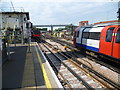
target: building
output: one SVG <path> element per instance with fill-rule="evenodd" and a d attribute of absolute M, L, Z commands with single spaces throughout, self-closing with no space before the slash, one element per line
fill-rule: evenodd
<path fill-rule="evenodd" d="M 29 17 L 29 12 L 0 12 L 0 17 L 2 17 L 0 20 L 1 21 L 0 24 L 0 29 L 3 29 L 1 30 L 5 29 L 6 25 L 11 29 L 13 29 L 14 25 L 16 28 L 17 29 L 21 29 L 21 26 L 24 30 L 26 26 L 27 21 L 28 23 Z"/>
<path fill-rule="evenodd" d="M 28 24 L 32 24 L 28 21 L 30 20 L 29 13 L 30 12 L 0 12 L 0 29 L 2 32 L 7 31 L 13 32 L 11 31 L 16 31 L 16 35 L 17 34 L 21 36 L 21 40 L 23 44 L 25 38 L 28 38 L 28 35 L 26 33 L 28 32 L 30 25 Z"/>
<path fill-rule="evenodd" d="M 88 21 L 80 21 L 79 24 L 80 28 L 82 26 L 84 26 L 88 25 Z"/>

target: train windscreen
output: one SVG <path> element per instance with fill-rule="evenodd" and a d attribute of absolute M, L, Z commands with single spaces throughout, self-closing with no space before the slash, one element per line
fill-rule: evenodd
<path fill-rule="evenodd" d="M 38 31 L 33 31 L 33 34 L 40 34 L 42 32 Z"/>

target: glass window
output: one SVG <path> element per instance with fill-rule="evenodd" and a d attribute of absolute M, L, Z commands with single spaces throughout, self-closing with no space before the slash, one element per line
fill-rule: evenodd
<path fill-rule="evenodd" d="M 99 40 L 100 38 L 100 32 L 90 32 L 89 35 L 89 39 Z"/>
<path fill-rule="evenodd" d="M 112 37 L 113 31 L 115 27 L 112 27 L 108 29 L 106 35 L 106 42 L 111 42 L 112 41 Z"/>
<path fill-rule="evenodd" d="M 34 32 L 33 30 L 33 34 L 38 34 L 42 33 L 38 30 L 35 30 Z"/>
<path fill-rule="evenodd" d="M 77 33 L 77 37 L 79 37 L 79 30 Z"/>
<path fill-rule="evenodd" d="M 89 37 L 89 32 L 83 32 L 83 38 L 88 39 Z"/>
<path fill-rule="evenodd" d="M 85 27 L 84 32 L 89 32 L 92 28 L 86 28 Z"/>
<path fill-rule="evenodd" d="M 120 43 L 120 27 L 117 33 L 116 39 L 116 43 Z"/>

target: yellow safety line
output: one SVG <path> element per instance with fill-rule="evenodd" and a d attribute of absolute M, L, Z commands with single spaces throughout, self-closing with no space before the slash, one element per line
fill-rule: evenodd
<path fill-rule="evenodd" d="M 37 54 L 40 64 L 40 65 L 42 69 L 43 75 L 45 80 L 46 86 L 49 90 L 52 90 L 52 88 L 49 80 L 47 76 L 46 69 L 45 71 L 44 65 L 43 65 L 41 60 L 37 49 L 35 45 L 35 49 L 37 53 Z"/>

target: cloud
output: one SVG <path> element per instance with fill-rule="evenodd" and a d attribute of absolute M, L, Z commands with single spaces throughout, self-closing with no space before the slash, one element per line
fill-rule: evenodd
<path fill-rule="evenodd" d="M 71 2 L 74 0 L 72 0 L 69 2 L 55 2 L 57 1 L 51 2 L 41 2 L 41 0 L 28 0 L 16 0 L 13 3 L 16 8 L 20 7 L 24 7 L 25 11 L 29 11 L 30 15 L 30 18 L 34 25 L 35 24 L 71 24 L 69 23 L 77 24 L 79 21 L 84 20 L 89 20 L 90 22 L 94 22 L 98 21 L 105 20 L 108 18 L 108 20 L 112 19 L 116 19 L 116 13 L 115 15 L 117 8 L 117 3 L 115 2 L 111 3 L 107 2 L 92 2 L 89 0 L 90 2 Z M 107 16 L 107 11 L 109 15 Z M 93 1 L 95 1 L 96 0 L 91 0 Z M 13 1 L 15 0 L 11 0 Z M 43 0 L 45 1 L 47 0 Z M 67 0 L 63 0 L 65 1 Z"/>
<path fill-rule="evenodd" d="M 1 0 L 3 1 L 7 1 L 20 2 L 118 2 L 120 0 Z"/>
<path fill-rule="evenodd" d="M 110 3 L 109 4 L 104 2 L 98 3 L 97 2 L 91 3 L 92 2 L 87 3 L 83 2 L 84 3 L 74 3 L 76 2 L 72 3 L 73 2 L 65 3 L 61 3 L 53 2 L 55 3 L 49 2 L 51 3 L 47 3 L 41 2 L 43 3 L 33 3 L 26 6 L 25 10 L 26 10 L 30 11 L 31 21 L 35 24 L 68 24 L 73 23 L 77 24 L 79 21 L 84 20 L 88 20 L 92 22 L 96 22 L 96 20 L 98 21 L 102 20 L 106 20 L 107 18 L 110 19 L 113 18 L 111 19 L 116 19 L 115 13 L 117 9 L 117 7 L 116 4 L 116 3 L 113 5 Z M 108 12 L 109 12 L 108 14 L 110 14 L 109 17 L 107 17 L 107 11 Z M 28 8 L 31 7 L 32 7 L 32 9 Z M 33 8 L 33 4 L 35 5 Z M 113 7 L 114 6 L 116 6 L 116 7 Z M 112 6 L 111 8 L 111 4 Z"/>

